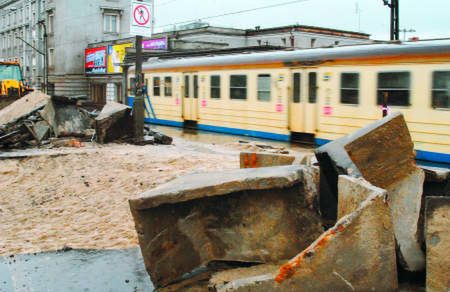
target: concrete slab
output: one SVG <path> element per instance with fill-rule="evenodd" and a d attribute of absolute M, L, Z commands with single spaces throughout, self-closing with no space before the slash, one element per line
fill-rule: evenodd
<path fill-rule="evenodd" d="M 361 203 L 365 201 L 375 190 L 381 192 L 385 191 L 383 189 L 377 188 L 361 178 L 356 178 L 344 175 L 339 175 L 338 186 L 339 191 L 338 196 L 338 220 L 346 215 L 351 213 L 358 209 Z"/>
<path fill-rule="evenodd" d="M 282 266 L 276 276 L 270 272 L 229 282 L 225 285 L 233 289 L 219 291 L 396 291 L 398 287 L 395 253 L 395 244 L 392 221 L 386 192 L 382 192 L 377 188 L 373 188 L 373 192 L 360 206 L 357 210 L 341 218 L 334 227 L 321 235 L 318 239 L 302 252 L 286 264 Z"/>
<path fill-rule="evenodd" d="M 153 286 L 147 275 L 142 261 L 142 257 L 138 248 L 122 250 L 73 250 L 32 254 L 26 254 L 0 258 L 0 291 L 4 292 L 27 291 L 87 291 L 134 292 L 138 291 L 145 292 L 153 290 Z"/>
<path fill-rule="evenodd" d="M 319 199 L 322 213 L 329 220 L 337 219 L 338 175 L 350 175 L 356 177 L 362 177 L 374 185 L 383 188 L 405 177 L 416 168 L 414 159 L 415 155 L 411 138 L 405 121 L 401 113 L 394 113 L 368 126 L 358 130 L 351 134 L 329 143 L 317 149 L 315 153 L 321 167 L 321 187 Z"/>
<path fill-rule="evenodd" d="M 352 135 L 344 147 L 349 156 L 364 178 L 372 184 L 381 188 L 385 188 L 401 180 L 417 169 L 415 161 L 415 156 L 414 145 L 412 140 L 406 123 L 402 115 L 398 113 L 387 117 L 382 120 L 383 122 L 363 129 L 356 135 Z"/>
<path fill-rule="evenodd" d="M 426 244 L 426 283 L 427 291 L 433 292 L 436 291 L 450 291 L 450 258 L 449 254 L 450 248 L 450 197 L 428 197 L 426 200 L 426 226 L 425 230 Z"/>
<path fill-rule="evenodd" d="M 95 126 L 97 138 L 97 142 L 102 143 L 108 143 L 121 138 L 132 135 L 132 130 L 133 122 L 131 114 L 131 108 L 122 104 L 114 102 L 108 102 L 104 107 L 99 115 L 95 120 Z"/>
<path fill-rule="evenodd" d="M 0 125 L 4 125 L 14 123 L 17 121 L 33 112 L 38 110 L 46 105 L 51 97 L 39 91 L 34 91 L 17 100 L 1 110 L 0 111 Z"/>
<path fill-rule="evenodd" d="M 291 155 L 275 154 L 269 153 L 247 152 L 240 152 L 240 168 L 253 168 L 266 167 L 275 166 L 288 165 L 292 165 L 296 157 Z"/>
<path fill-rule="evenodd" d="M 172 204 L 207 197 L 226 195 L 233 192 L 237 192 L 247 190 L 259 190 L 289 187 L 301 181 L 303 172 L 306 167 L 298 166 L 280 166 L 272 168 L 243 169 L 229 170 L 205 173 L 198 173 L 190 174 L 180 177 L 149 191 L 145 192 L 138 196 L 130 200 L 131 207 L 138 210 L 151 208 L 164 204 Z"/>
<path fill-rule="evenodd" d="M 267 168 L 230 170 L 228 171 L 189 175 L 177 179 L 152 191 L 145 193 L 139 198 L 129 201 L 146 267 L 156 287 L 162 287 L 180 280 L 182 276 L 199 268 L 206 268 L 213 262 L 268 263 L 290 258 L 296 254 L 299 248 L 306 248 L 322 231 L 320 216 L 310 208 L 309 204 L 302 192 L 302 177 L 306 167 L 300 166 L 280 166 Z"/>
<path fill-rule="evenodd" d="M 421 248 L 420 238 L 419 223 L 421 212 L 423 185 L 425 175 L 421 169 L 416 168 L 413 172 L 396 183 L 390 185 L 386 189 L 390 195 L 390 203 L 394 226 L 394 230 L 399 252 L 398 255 L 401 265 L 408 271 L 422 271 L 425 267 L 425 255 Z"/>

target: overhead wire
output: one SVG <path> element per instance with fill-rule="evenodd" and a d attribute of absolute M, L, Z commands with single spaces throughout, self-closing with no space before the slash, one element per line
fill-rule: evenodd
<path fill-rule="evenodd" d="M 246 9 L 235 11 L 219 14 L 205 17 L 197 17 L 197 18 L 184 21 L 161 25 L 154 27 L 156 28 L 160 28 L 182 24 L 193 22 L 199 20 L 205 20 L 217 18 L 227 16 L 239 14 L 256 11 L 266 9 L 272 8 L 289 5 L 298 3 L 303 2 L 312 1 L 310 0 L 295 0 L 293 1 L 289 1 L 281 3 L 273 4 L 254 8 Z"/>

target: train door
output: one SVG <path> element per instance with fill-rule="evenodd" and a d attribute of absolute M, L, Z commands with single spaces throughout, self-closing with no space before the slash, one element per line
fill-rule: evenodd
<path fill-rule="evenodd" d="M 305 133 L 314 134 L 316 133 L 318 113 L 317 112 L 318 108 L 317 107 L 318 75 L 317 70 L 305 70 L 306 83 L 305 94 L 306 92 L 305 105 Z"/>
<path fill-rule="evenodd" d="M 304 133 L 304 113 L 305 109 L 304 98 L 302 94 L 304 90 L 303 85 L 304 85 L 303 74 L 304 76 L 303 70 L 293 70 L 291 78 L 291 84 L 290 86 L 291 90 L 289 106 L 289 125 L 290 131 L 298 133 Z"/>
<path fill-rule="evenodd" d="M 198 121 L 198 105 L 199 85 L 199 81 L 198 74 L 186 73 L 183 76 L 183 116 L 184 120 L 193 121 Z"/>
<path fill-rule="evenodd" d="M 296 70 L 292 70 L 291 83 L 290 87 L 291 89 L 289 125 L 291 132 L 313 134 L 316 132 L 317 106 L 317 71 L 309 69 L 298 69 Z"/>

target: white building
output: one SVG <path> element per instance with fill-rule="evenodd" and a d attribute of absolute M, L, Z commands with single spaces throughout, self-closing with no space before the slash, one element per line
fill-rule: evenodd
<path fill-rule="evenodd" d="M 43 54 L 45 51 L 43 39 L 44 32 L 43 27 L 38 22 L 44 20 L 45 0 L 0 0 L 0 59 L 12 60 L 19 59 L 22 65 L 24 77 L 29 84 L 36 88 L 40 88 L 44 80 L 44 58 Z"/>

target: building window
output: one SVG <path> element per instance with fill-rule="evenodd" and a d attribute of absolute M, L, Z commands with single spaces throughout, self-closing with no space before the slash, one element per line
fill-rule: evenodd
<path fill-rule="evenodd" d="M 359 104 L 359 73 L 342 73 L 341 76 L 341 103 L 346 104 Z"/>
<path fill-rule="evenodd" d="M 153 96 L 160 96 L 160 88 L 161 86 L 160 81 L 160 77 L 153 77 Z"/>
<path fill-rule="evenodd" d="M 295 103 L 299 103 L 301 99 L 301 73 L 294 73 L 293 76 L 293 102 Z"/>
<path fill-rule="evenodd" d="M 247 99 L 247 76 L 245 75 L 231 75 L 230 78 L 230 99 L 238 99 L 243 100 Z"/>
<path fill-rule="evenodd" d="M 385 73 L 378 73 L 378 81 L 377 104 L 381 105 L 385 103 L 388 105 L 399 106 L 409 106 L 410 104 L 409 100 L 410 94 L 410 72 L 387 72 Z"/>
<path fill-rule="evenodd" d="M 54 48 L 49 48 L 48 51 L 48 66 L 50 67 L 54 66 Z"/>
<path fill-rule="evenodd" d="M 167 97 L 171 97 L 172 95 L 172 78 L 170 77 L 165 77 L 164 80 L 164 95 Z"/>
<path fill-rule="evenodd" d="M 271 75 L 269 74 L 259 74 L 257 77 L 257 99 L 260 101 L 270 101 L 271 99 Z"/>
<path fill-rule="evenodd" d="M 443 108 L 450 109 L 450 71 L 434 71 L 433 74 L 432 100 L 432 108 Z"/>
<path fill-rule="evenodd" d="M 316 103 L 317 97 L 317 73 L 313 72 L 310 72 L 308 76 L 309 84 L 309 89 L 308 91 L 309 95 L 308 102 L 311 103 Z"/>
<path fill-rule="evenodd" d="M 311 46 L 311 48 L 314 48 L 316 41 L 315 37 L 314 39 L 313 37 L 310 42 Z"/>
<path fill-rule="evenodd" d="M 220 75 L 212 75 L 214 76 L 210 76 L 210 97 L 216 99 L 220 99 L 221 97 L 221 79 Z"/>
<path fill-rule="evenodd" d="M 48 16 L 47 31 L 49 34 L 53 34 L 54 30 L 54 15 L 53 13 L 49 13 Z"/>
<path fill-rule="evenodd" d="M 111 13 L 104 13 L 103 16 L 103 29 L 105 33 L 119 33 L 119 22 L 120 16 L 119 14 Z"/>
<path fill-rule="evenodd" d="M 194 98 L 198 98 L 199 87 L 198 82 L 198 76 L 196 75 L 194 75 L 193 80 L 194 94 Z"/>

